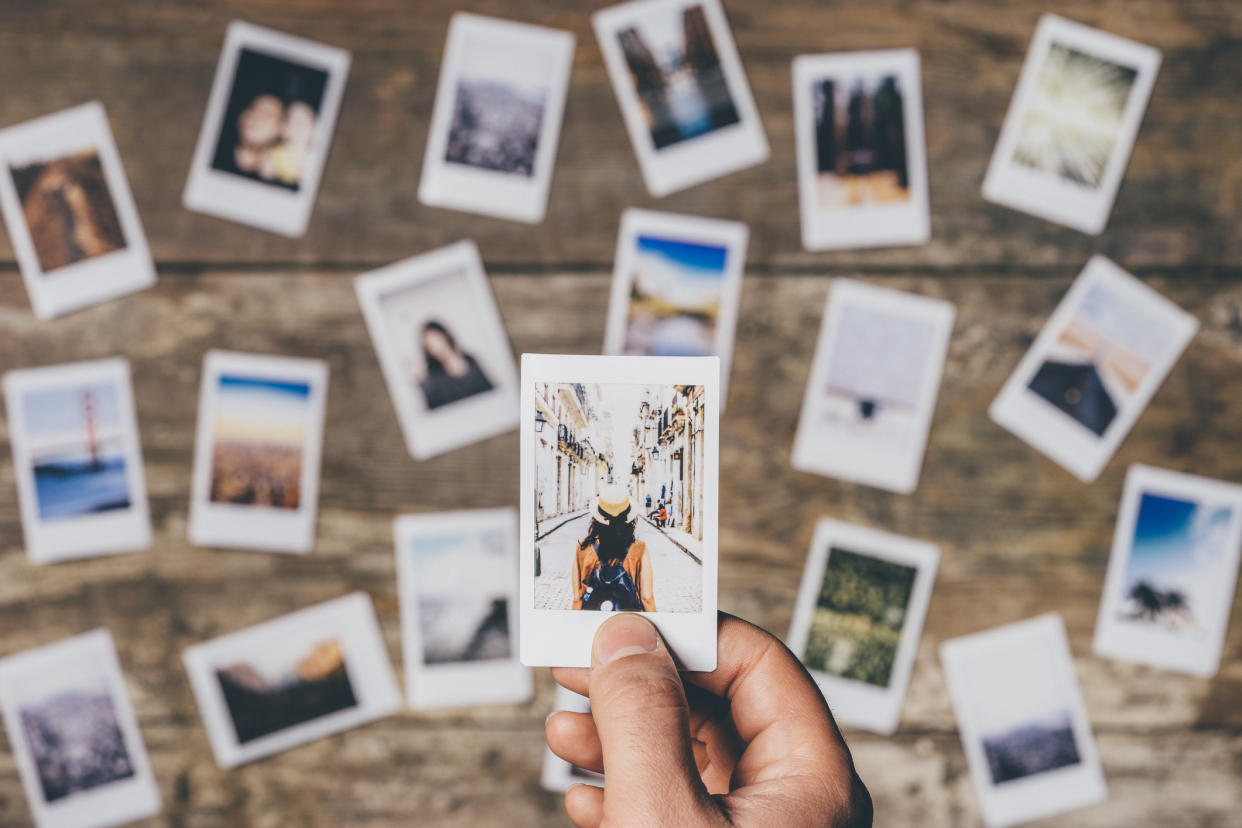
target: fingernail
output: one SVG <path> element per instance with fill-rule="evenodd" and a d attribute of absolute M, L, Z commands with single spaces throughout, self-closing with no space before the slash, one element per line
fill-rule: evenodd
<path fill-rule="evenodd" d="M 601 665 L 610 663 L 624 657 L 653 652 L 658 648 L 658 637 L 654 625 L 641 616 L 628 613 L 624 613 L 609 619 L 600 627 L 596 634 L 595 647 L 596 662 Z"/>

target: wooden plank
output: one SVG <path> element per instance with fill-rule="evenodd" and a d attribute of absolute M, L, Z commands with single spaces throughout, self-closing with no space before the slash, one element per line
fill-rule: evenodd
<path fill-rule="evenodd" d="M 232 772 L 215 768 L 179 658 L 187 645 L 351 590 L 364 589 L 374 597 L 390 653 L 397 661 L 400 648 L 390 529 L 393 514 L 515 503 L 517 478 L 515 434 L 505 435 L 422 464 L 408 459 L 349 280 L 336 271 L 211 271 L 165 280 L 155 289 L 44 324 L 32 320 L 17 276 L 0 276 L 0 370 L 122 353 L 132 362 L 156 536 L 151 550 L 51 567 L 30 567 L 22 550 L 6 427 L 0 439 L 0 656 L 102 625 L 112 629 L 165 796 L 167 814 L 150 825 L 442 825 L 563 824 L 558 798 L 538 790 L 542 721 L 552 702 L 551 676 L 539 670 L 537 699 L 528 705 L 433 715 L 402 715 Z M 1063 613 L 1113 793 L 1108 803 L 1075 816 L 1075 824 L 1224 824 L 1236 814 L 1242 666 L 1242 613 L 1236 605 L 1221 674 L 1211 682 L 1095 659 L 1090 643 L 1125 466 L 1139 461 L 1242 482 L 1242 456 L 1225 449 L 1242 441 L 1233 388 L 1242 360 L 1242 283 L 1165 275 L 1150 282 L 1201 319 L 1204 327 L 1100 480 L 1086 487 L 986 419 L 988 404 L 1073 277 L 1071 270 L 1054 277 L 1013 274 L 942 279 L 897 274 L 867 281 L 952 300 L 959 312 L 920 488 L 906 498 L 790 471 L 787 458 L 829 280 L 808 276 L 776 276 L 744 283 L 730 402 L 722 427 L 721 606 L 784 634 L 815 518 L 828 515 L 937 541 L 944 555 L 898 736 L 892 739 L 848 734 L 886 824 L 973 825 L 975 806 L 936 654 L 941 640 L 1054 609 Z M 185 520 L 201 354 L 210 347 L 322 357 L 332 363 L 318 545 L 308 558 L 190 548 Z M 609 284 L 606 275 L 565 273 L 494 278 L 493 286 L 516 351 L 593 352 L 599 347 Z M 0 752 L 0 824 L 23 823 L 26 811 L 9 752 Z"/>
<path fill-rule="evenodd" d="M 0 4 L 0 74 L 21 80 L 17 92 L 0 100 L 0 124 L 8 125 L 95 97 L 106 104 L 155 256 L 167 268 L 242 262 L 378 265 L 468 236 L 477 239 L 487 261 L 554 269 L 567 263 L 604 269 L 611 264 L 619 213 L 630 205 L 741 219 L 753 227 L 749 263 L 756 274 L 779 268 L 822 269 L 861 266 L 904 269 L 919 265 L 947 273 L 1019 263 L 1055 268 L 1080 265 L 1092 252 L 1105 252 L 1131 267 L 1229 265 L 1242 254 L 1242 163 L 1233 147 L 1242 125 L 1235 80 L 1242 72 L 1242 6 L 1229 0 L 1132 0 L 1121 14 L 1109 3 L 1019 0 L 999 14 L 988 0 L 930 4 L 879 0 L 769 2 L 729 0 L 726 4 L 773 151 L 768 163 L 657 201 L 646 194 L 589 23 L 588 9 L 570 0 L 554 0 L 527 14 L 503 2 L 432 0 L 412 8 L 395 0 L 186 4 L 130 0 L 99 4 L 59 0 L 35 5 L 9 0 Z M 1055 11 L 1161 48 L 1165 61 L 1107 232 L 1098 240 L 982 201 L 979 188 L 1035 22 L 1043 11 Z M 579 37 L 563 136 L 546 222 L 536 227 L 424 207 L 415 196 L 447 20 L 457 7 L 569 28 Z M 915 45 L 922 53 L 934 241 L 923 247 L 813 254 L 802 251 L 798 231 L 789 65 L 795 54 Z M 179 201 L 226 23 L 237 16 L 349 48 L 355 57 L 332 153 L 310 228 L 304 240 L 291 240 L 188 212 Z M 0 261 L 13 259 L 6 237 L 0 244 Z"/>

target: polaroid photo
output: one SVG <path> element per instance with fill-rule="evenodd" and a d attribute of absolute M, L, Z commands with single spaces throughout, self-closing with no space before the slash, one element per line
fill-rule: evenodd
<path fill-rule="evenodd" d="M 40 564 L 147 548 L 152 535 L 144 470 L 128 362 L 119 358 L 10 371 L 3 380 L 22 525 L 29 561 Z"/>
<path fill-rule="evenodd" d="M 896 732 L 941 553 L 936 545 L 829 519 L 820 519 L 817 524 L 793 616 L 788 643 L 820 687 L 839 723 L 885 734 Z"/>
<path fill-rule="evenodd" d="M 464 241 L 358 276 L 354 286 L 411 456 L 419 461 L 511 430 L 517 426 L 517 369 L 501 316 L 492 294 L 477 247 L 470 241 Z"/>
<path fill-rule="evenodd" d="M 607 355 L 680 356 L 719 356 L 721 365 L 721 401 L 725 402 L 749 228 L 743 223 L 632 209 L 623 212 L 617 248 L 603 350 Z"/>
<path fill-rule="evenodd" d="M 1198 329 L 1197 320 L 1104 257 L 1096 255 L 1087 264 L 989 408 L 989 417 L 1088 484 L 1096 479 Z"/>
<path fill-rule="evenodd" d="M 941 658 L 967 761 L 976 790 L 984 823 L 991 828 L 999 828 L 1063 813 L 1103 801 L 1107 795 L 1105 779 L 1079 687 L 1061 615 L 1054 613 L 946 641 L 941 646 Z"/>
<path fill-rule="evenodd" d="M 92 828 L 124 824 L 158 814 L 162 808 L 159 791 L 124 681 L 111 634 L 105 629 L 99 629 L 0 660 L 0 701 L 13 754 L 33 820 L 37 828 Z"/>
<path fill-rule="evenodd" d="M 635 0 L 598 11 L 591 18 L 607 69 L 647 187 L 653 196 L 660 197 L 767 160 L 769 146 L 720 0 Z"/>
<path fill-rule="evenodd" d="M 929 196 L 919 53 L 913 49 L 799 56 L 793 62 L 793 94 L 802 239 L 805 249 L 814 250 L 924 244 L 930 240 Z"/>
<path fill-rule="evenodd" d="M 92 102 L 0 130 L 0 207 L 35 315 L 47 319 L 153 286 L 157 274 L 102 103 Z"/>
<path fill-rule="evenodd" d="M 793 447 L 792 466 L 797 469 L 909 495 L 917 485 L 955 315 L 955 307 L 946 302 L 847 280 L 835 281 L 825 310 Z"/>
<path fill-rule="evenodd" d="M 522 663 L 531 666 L 589 666 L 594 633 L 610 611 L 640 611 L 659 628 L 681 670 L 710 671 L 716 666 L 718 543 L 719 361 L 717 357 L 577 356 L 524 354 L 522 358 L 521 404 L 520 647 Z"/>
<path fill-rule="evenodd" d="M 531 223 L 540 223 L 544 219 L 573 59 L 576 38 L 571 32 L 459 12 L 451 20 L 430 128 L 419 191 L 420 203 Z"/>
<path fill-rule="evenodd" d="M 304 236 L 327 157 L 350 65 L 350 52 L 240 21 L 229 24 L 183 197 L 183 205 L 188 209 L 291 237 Z"/>
<path fill-rule="evenodd" d="M 185 649 L 183 661 L 217 764 L 225 769 L 252 761 L 394 714 L 401 707 L 401 697 L 370 597 L 358 591 Z"/>
<path fill-rule="evenodd" d="M 534 692 L 532 674 L 518 659 L 516 633 L 518 626 L 517 565 L 517 510 L 510 507 L 397 517 L 394 527 L 407 697 L 410 707 L 416 710 L 515 703 L 529 700 Z"/>
<path fill-rule="evenodd" d="M 569 763 L 552 752 L 550 748 L 546 748 L 541 775 L 541 785 L 545 790 L 555 793 L 564 793 L 576 784 L 587 784 L 599 787 L 604 787 L 604 775 Z M 567 711 L 581 713 L 589 713 L 591 709 L 589 699 L 557 685 L 553 711 Z"/>
<path fill-rule="evenodd" d="M 309 553 L 314 545 L 328 369 L 326 361 L 212 351 L 205 356 L 201 385 L 188 528 L 189 540 L 195 545 L 254 549 L 292 553 Z"/>
<path fill-rule="evenodd" d="M 1135 464 L 1128 470 L 1095 632 L 1094 651 L 1099 655 L 1208 678 L 1216 675 L 1229 622 L 1242 551 L 1242 486 Z"/>
<path fill-rule="evenodd" d="M 1158 50 L 1046 13 L 1039 22 L 982 187 L 985 199 L 1095 236 L 1102 232 L 1107 222 L 1162 59 Z"/>

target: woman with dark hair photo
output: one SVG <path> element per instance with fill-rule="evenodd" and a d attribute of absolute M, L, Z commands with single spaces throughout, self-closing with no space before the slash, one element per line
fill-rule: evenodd
<path fill-rule="evenodd" d="M 494 386 L 483 371 L 474 357 L 459 348 L 454 337 L 442 323 L 432 320 L 424 323 L 420 337 L 427 373 L 418 381 L 430 410 L 481 393 L 492 390 Z"/>
<path fill-rule="evenodd" d="M 635 536 L 635 525 L 639 509 L 623 486 L 610 484 L 602 486 L 590 513 L 591 521 L 586 537 L 577 544 L 570 584 L 573 591 L 572 609 L 609 611 L 632 610 L 656 612 L 652 567 L 648 557 L 646 543 Z"/>

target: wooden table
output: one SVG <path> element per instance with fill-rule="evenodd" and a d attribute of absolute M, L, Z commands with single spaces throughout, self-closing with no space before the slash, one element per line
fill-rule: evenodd
<path fill-rule="evenodd" d="M 121 354 L 132 362 L 156 537 L 149 551 L 36 569 L 25 560 L 6 434 L 0 463 L 0 655 L 103 625 L 112 629 L 166 804 L 155 825 L 565 825 L 559 797 L 539 790 L 543 724 L 554 686 L 544 669 L 532 704 L 431 715 L 404 714 L 229 772 L 215 767 L 179 658 L 192 643 L 359 588 L 373 594 L 392 656 L 400 654 L 390 523 L 396 513 L 516 504 L 517 445 L 512 433 L 420 464 L 409 460 L 350 284 L 354 274 L 468 236 L 479 242 L 515 351 L 596 352 L 600 345 L 619 212 L 630 204 L 747 221 L 752 233 L 721 459 L 721 606 L 784 634 L 815 518 L 828 515 L 936 541 L 944 552 L 898 735 L 846 734 L 884 825 L 976 825 L 978 813 L 935 651 L 942 639 L 1053 610 L 1063 613 L 1109 782 L 1110 799 L 1061 825 L 1232 825 L 1242 808 L 1242 618 L 1236 606 L 1220 674 L 1210 682 L 1094 658 L 1090 643 L 1124 471 L 1134 461 L 1242 482 L 1242 218 L 1241 6 L 1229 0 L 1066 2 L 725 0 L 773 151 L 768 163 L 657 201 L 646 194 L 584 9 L 572 2 L 341 0 L 187 3 L 5 0 L 0 6 L 0 124 L 9 125 L 97 97 L 105 103 L 162 279 L 155 289 L 49 322 L 34 321 L 6 239 L 0 242 L 0 370 Z M 1088 256 L 1106 254 L 1199 317 L 1203 327 L 1099 481 L 1087 487 L 989 421 L 986 407 Z M 1108 228 L 1096 239 L 983 202 L 978 189 L 1036 20 L 1051 10 L 1160 48 L 1165 60 Z M 920 484 L 914 496 L 894 495 L 790 471 L 788 454 L 824 299 L 838 275 L 952 300 L 959 313 Z M 446 25 L 454 6 L 572 29 L 580 37 L 547 220 L 536 228 L 420 206 L 415 194 Z M 789 62 L 798 53 L 915 45 L 922 54 L 934 240 L 922 247 L 809 255 L 799 245 Z M 236 16 L 347 48 L 354 60 L 331 157 L 307 237 L 294 241 L 184 211 L 179 200 L 226 23 Z M 332 363 L 317 548 L 306 558 L 194 549 L 186 541 L 186 513 L 198 377 L 204 350 L 219 348 L 323 357 Z M 10 752 L 0 750 L 0 824 L 26 824 L 29 817 Z"/>

